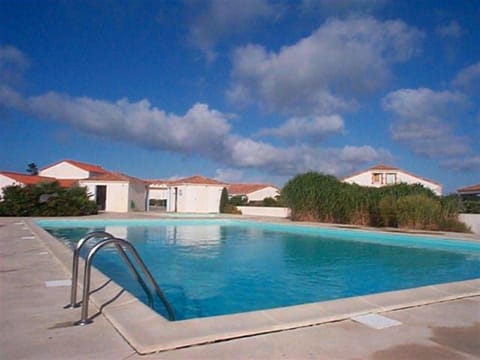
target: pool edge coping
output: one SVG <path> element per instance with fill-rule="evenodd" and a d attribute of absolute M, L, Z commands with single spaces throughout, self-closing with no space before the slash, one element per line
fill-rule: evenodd
<path fill-rule="evenodd" d="M 354 316 L 370 313 L 379 313 L 480 295 L 480 279 L 470 280 L 374 294 L 308 304 L 235 314 L 170 322 L 142 303 L 132 295 L 107 278 L 99 271 L 94 268 L 92 272 L 92 290 L 107 284 L 105 288 L 91 295 L 91 300 L 112 325 L 135 350 L 142 355 L 209 343 L 300 328 L 349 319 Z M 67 272 L 71 274 L 72 251 L 37 224 L 34 219 L 26 218 L 26 222 L 36 236 L 41 240 Z M 80 265 L 83 270 L 83 259 Z"/>

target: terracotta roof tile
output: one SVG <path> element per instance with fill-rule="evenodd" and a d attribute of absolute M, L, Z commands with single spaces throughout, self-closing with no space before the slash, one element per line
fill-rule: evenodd
<path fill-rule="evenodd" d="M 462 193 L 479 192 L 480 192 L 480 184 L 474 184 L 476 185 L 472 185 L 464 187 L 458 189 L 457 192 Z"/>
<path fill-rule="evenodd" d="M 52 167 L 59 164 L 63 162 L 65 162 L 84 170 L 89 172 L 101 174 L 107 173 L 110 172 L 106 170 L 101 167 L 102 166 L 87 163 L 74 160 L 66 159 L 67 160 L 62 160 L 55 163 L 45 167 L 41 169 L 43 170 Z"/>
<path fill-rule="evenodd" d="M 82 180 L 83 181 L 123 181 L 134 182 L 138 182 L 146 184 L 144 180 L 137 178 L 118 172 L 107 172 L 105 173 L 90 177 L 90 178 Z"/>
<path fill-rule="evenodd" d="M 180 179 L 171 182 L 170 184 L 192 184 L 211 185 L 228 185 L 226 184 L 216 180 L 197 175 L 189 177 Z"/>
<path fill-rule="evenodd" d="M 229 194 L 234 196 L 237 195 L 244 195 L 249 194 L 255 191 L 268 187 L 272 187 L 278 189 L 276 186 L 271 185 L 267 184 L 245 183 L 238 183 L 236 184 L 232 184 L 228 185 L 228 190 Z"/>
<path fill-rule="evenodd" d="M 73 185 L 77 180 L 60 180 L 50 177 L 41 176 L 37 175 L 31 175 L 12 172 L 4 171 L 0 171 L 0 174 L 10 178 L 15 181 L 25 185 L 31 185 L 38 184 L 44 182 L 53 182 L 57 181 L 62 187 L 69 187 Z"/>

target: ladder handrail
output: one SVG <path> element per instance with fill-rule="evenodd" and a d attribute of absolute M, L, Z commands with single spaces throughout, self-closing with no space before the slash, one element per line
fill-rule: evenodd
<path fill-rule="evenodd" d="M 75 308 L 80 305 L 76 302 L 77 293 L 78 271 L 78 267 L 80 252 L 81 249 L 89 240 L 99 238 L 113 238 L 114 236 L 108 232 L 102 231 L 94 231 L 87 234 L 82 238 L 78 241 L 73 251 L 72 272 L 70 304 L 63 307 L 66 308 Z"/>
<path fill-rule="evenodd" d="M 120 254 L 124 251 L 123 247 L 127 248 L 133 256 L 158 296 L 160 298 L 166 309 L 170 320 L 174 320 L 175 318 L 173 309 L 148 269 L 140 257 L 133 245 L 128 240 L 113 237 L 104 239 L 95 245 L 89 252 L 86 259 L 84 271 L 84 281 L 82 301 L 81 319 L 76 324 L 81 325 L 85 325 L 91 322 L 88 318 L 88 307 L 90 290 L 91 267 L 95 254 L 102 248 L 110 244 L 114 244 L 117 249 L 121 248 Z M 129 260 L 127 264 L 133 266 Z M 125 252 L 124 255 L 128 258 Z"/>
<path fill-rule="evenodd" d="M 115 237 L 111 234 L 104 231 L 93 231 L 84 236 L 83 238 L 78 241 L 76 246 L 74 249 L 72 267 L 72 282 L 70 303 L 63 308 L 75 308 L 81 306 L 76 300 L 77 295 L 78 269 L 79 258 L 81 249 L 89 240 L 99 238 L 107 239 Z M 143 289 L 147 296 L 149 306 L 153 308 L 153 296 L 152 294 L 138 272 L 135 268 L 126 254 L 122 247 L 117 244 L 115 244 L 123 260 Z"/>

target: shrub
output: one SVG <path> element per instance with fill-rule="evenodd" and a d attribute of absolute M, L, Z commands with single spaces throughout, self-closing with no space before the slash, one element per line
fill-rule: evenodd
<path fill-rule="evenodd" d="M 467 213 L 476 214 L 480 214 L 480 199 L 476 200 L 463 200 L 462 203 L 462 212 Z"/>
<path fill-rule="evenodd" d="M 399 227 L 405 227 L 415 229 L 419 229 L 438 230 L 443 218 L 442 215 L 442 208 L 439 200 L 423 195 L 408 195 L 399 198 L 395 204 L 396 219 Z"/>
<path fill-rule="evenodd" d="M 282 197 L 286 205 L 291 208 L 291 220 L 329 222 L 368 226 L 408 227 L 414 229 L 447 230 L 468 231 L 467 227 L 458 220 L 458 215 L 461 208 L 461 204 L 456 197 L 450 197 L 440 198 L 430 190 L 419 184 L 410 185 L 402 183 L 379 188 L 365 187 L 354 184 L 342 183 L 334 177 L 313 172 L 295 176 L 288 182 L 282 190 Z"/>
<path fill-rule="evenodd" d="M 309 172 L 301 175 L 298 175 L 289 181 L 287 183 L 282 190 L 282 197 L 287 205 L 291 210 L 291 216 L 293 220 L 314 221 L 331 221 L 333 218 L 332 214 L 333 210 L 331 205 L 335 202 L 334 193 L 340 186 L 339 180 L 332 176 L 320 174 L 315 172 Z"/>
<path fill-rule="evenodd" d="M 11 186 L 4 188 L 2 201 L 0 203 L 0 216 L 77 216 L 95 214 L 97 213 L 97 206 L 94 201 L 89 200 L 86 188 L 76 187 L 65 189 L 61 187 L 56 181 L 51 183 L 42 183 L 34 185 L 20 186 Z"/>
<path fill-rule="evenodd" d="M 229 202 L 228 195 L 228 190 L 225 188 L 223 188 L 220 201 L 220 207 L 219 212 L 222 213 L 237 214 L 241 214 L 241 211 L 237 209 L 235 205 L 233 205 Z"/>

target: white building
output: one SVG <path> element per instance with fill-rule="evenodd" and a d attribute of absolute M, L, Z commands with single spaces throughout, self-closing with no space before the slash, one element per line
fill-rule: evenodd
<path fill-rule="evenodd" d="M 167 201 L 169 192 L 168 188 L 169 186 L 172 182 L 171 180 L 146 180 L 148 183 L 149 196 L 149 200 L 156 200 L 160 201 L 161 206 L 166 206 Z"/>
<path fill-rule="evenodd" d="M 219 213 L 221 194 L 226 185 L 218 181 L 200 176 L 189 177 L 170 182 L 168 186 L 167 212 L 186 213 Z"/>
<path fill-rule="evenodd" d="M 87 187 L 87 192 L 97 204 L 99 210 L 110 212 L 125 212 L 138 210 L 142 211 L 146 211 L 146 202 L 148 194 L 148 189 L 144 181 L 124 174 L 111 172 L 105 169 L 100 166 L 73 160 L 63 160 L 39 170 L 40 175 L 58 179 L 61 184 L 69 180 L 76 183 L 80 186 Z"/>
<path fill-rule="evenodd" d="M 43 168 L 39 171 L 39 175 L 59 179 L 86 179 L 95 176 L 108 173 L 110 172 L 99 166 L 72 160 L 63 160 L 56 163 Z"/>
<path fill-rule="evenodd" d="M 243 183 L 239 184 L 231 184 L 227 186 L 229 197 L 240 196 L 244 198 L 248 201 L 262 201 L 266 198 L 275 198 L 280 195 L 280 190 L 276 187 L 271 185 L 265 184 L 255 184 Z"/>
<path fill-rule="evenodd" d="M 401 183 L 412 184 L 420 184 L 427 188 L 432 190 L 435 194 L 440 196 L 442 193 L 442 186 L 438 183 L 420 176 L 418 176 L 403 170 L 395 167 L 384 165 L 378 165 L 368 169 L 355 173 L 342 179 L 343 182 L 357 184 L 362 186 L 379 187 Z"/>
<path fill-rule="evenodd" d="M 147 209 L 148 187 L 147 183 L 140 179 L 129 176 L 119 173 L 107 173 L 94 176 L 87 179 L 78 180 L 79 186 L 87 186 L 87 191 L 96 202 L 99 210 L 110 212 L 144 211 Z"/>

